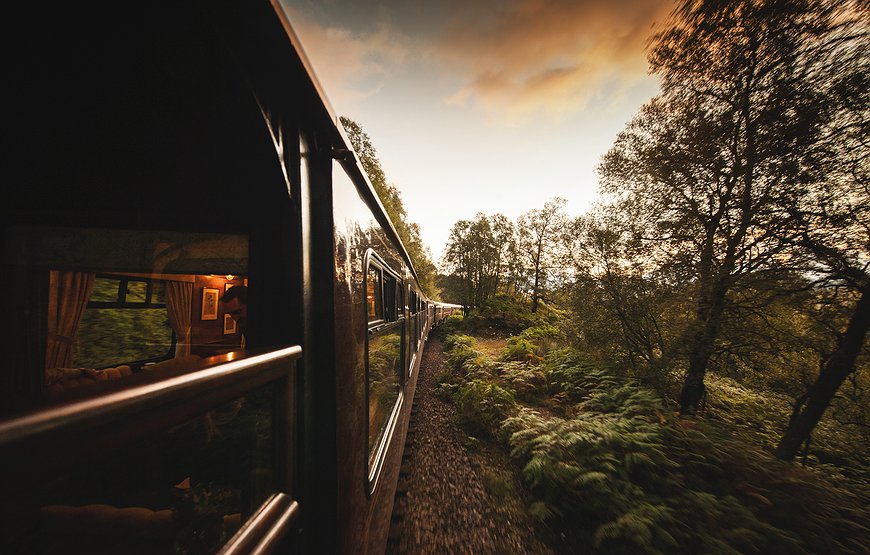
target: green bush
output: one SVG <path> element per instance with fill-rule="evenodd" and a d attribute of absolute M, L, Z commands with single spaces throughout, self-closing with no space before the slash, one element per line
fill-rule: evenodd
<path fill-rule="evenodd" d="M 448 351 L 459 345 L 467 346 L 472 348 L 476 346 L 476 341 L 472 336 L 461 334 L 452 334 L 446 336 L 444 340 L 444 346 Z"/>
<path fill-rule="evenodd" d="M 543 358 L 550 350 L 553 345 L 559 339 L 560 333 L 559 329 L 555 326 L 545 321 L 523 331 L 519 336 L 535 345 L 535 354 Z"/>
<path fill-rule="evenodd" d="M 445 340 L 445 344 L 448 348 L 447 359 L 454 371 L 454 375 L 461 381 L 474 377 L 483 377 L 491 372 L 492 365 L 484 353 L 476 349 L 476 339 L 466 335 L 450 335 Z"/>
<path fill-rule="evenodd" d="M 518 398 L 537 403 L 541 401 L 547 390 L 545 375 L 539 366 L 521 362 L 512 361 L 497 364 L 495 370 L 498 377 L 506 386 L 513 390 Z"/>
<path fill-rule="evenodd" d="M 549 352 L 543 363 L 545 375 L 550 392 L 555 396 L 565 398 L 572 402 L 576 402 L 586 397 L 591 390 L 598 388 L 605 389 L 615 387 L 620 383 L 620 379 L 607 369 L 593 362 L 584 354 L 574 349 L 562 349 Z"/>
<path fill-rule="evenodd" d="M 464 327 L 464 316 L 460 313 L 456 313 L 449 316 L 437 329 L 438 336 L 443 339 L 450 335 L 456 334 L 462 331 Z"/>
<path fill-rule="evenodd" d="M 446 369 L 435 374 L 434 378 L 435 392 L 437 396 L 445 400 L 452 400 L 460 384 L 450 369 Z"/>
<path fill-rule="evenodd" d="M 502 425 L 503 421 L 516 411 L 516 402 L 512 393 L 494 384 L 479 380 L 471 380 L 459 388 L 455 396 L 456 413 L 460 423 L 470 434 L 488 438 L 497 437 Z"/>
<path fill-rule="evenodd" d="M 525 303 L 513 297 L 506 295 L 499 295 L 483 302 L 481 306 L 472 310 L 465 322 L 465 329 L 470 332 L 481 334 L 514 334 L 518 333 L 534 324 L 534 317 Z"/>
<path fill-rule="evenodd" d="M 536 363 L 541 359 L 537 354 L 538 347 L 530 341 L 524 338 L 517 336 L 509 338 L 505 347 L 500 356 L 501 360 L 506 361 L 512 361 Z"/>
<path fill-rule="evenodd" d="M 839 489 L 812 474 L 732 437 L 722 424 L 712 421 L 673 419 L 656 393 L 617 377 L 600 368 L 589 367 L 577 352 L 553 353 L 544 365 L 550 376 L 575 403 L 570 419 L 522 408 L 503 424 L 514 456 L 522 465 L 523 477 L 534 496 L 535 514 L 566 535 L 570 549 L 579 552 L 606 553 L 861 553 L 870 540 L 866 526 L 870 513 L 859 496 Z"/>

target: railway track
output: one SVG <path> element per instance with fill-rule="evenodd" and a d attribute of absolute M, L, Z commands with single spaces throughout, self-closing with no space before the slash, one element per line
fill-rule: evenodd
<path fill-rule="evenodd" d="M 436 396 L 434 378 L 447 364 L 440 341 L 431 338 L 424 352 L 414 406 L 412 410 L 391 522 L 387 552 L 392 555 L 459 553 L 491 554 L 518 553 L 545 553 L 552 552 L 537 538 L 520 499 L 494 500 L 487 492 L 483 479 L 484 467 L 490 463 L 465 449 L 469 438 L 456 423 L 454 405 Z"/>

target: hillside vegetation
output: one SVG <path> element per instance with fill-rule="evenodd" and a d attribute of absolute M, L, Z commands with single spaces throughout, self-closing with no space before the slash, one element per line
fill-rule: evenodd
<path fill-rule="evenodd" d="M 574 553 L 864 553 L 870 542 L 867 456 L 833 419 L 824 420 L 826 461 L 810 455 L 805 466 L 781 461 L 772 454 L 777 435 L 788 420 L 789 402 L 781 395 L 753 390 L 725 377 L 711 380 L 706 412 L 692 417 L 681 417 L 674 402 L 656 390 L 576 348 L 567 347 L 564 335 L 558 330 L 567 323 L 553 316 L 533 318 L 530 313 L 513 315 L 534 323 L 505 339 L 501 353 L 493 358 L 477 348 L 477 339 L 464 333 L 468 324 L 489 339 L 511 319 L 498 309 L 474 311 L 466 322 L 454 315 L 441 329 L 451 368 L 437 377 L 440 392 L 455 403 L 459 421 L 470 435 L 509 453 L 531 497 L 527 510 L 563 539 L 563 551 Z"/>

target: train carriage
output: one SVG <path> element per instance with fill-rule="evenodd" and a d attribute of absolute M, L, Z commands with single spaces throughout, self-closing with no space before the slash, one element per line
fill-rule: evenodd
<path fill-rule="evenodd" d="M 17 7 L 7 16 L 2 40 L 7 81 L 4 152 L 8 194 L 3 205 L 2 282 L 7 304 L 3 328 L 7 343 L 0 380 L 0 553 L 76 552 L 109 553 L 383 552 L 422 350 L 430 327 L 453 308 L 432 304 L 418 285 L 410 259 L 349 145 L 278 1 L 210 2 L 139 4 L 133 18 L 110 3 Z"/>

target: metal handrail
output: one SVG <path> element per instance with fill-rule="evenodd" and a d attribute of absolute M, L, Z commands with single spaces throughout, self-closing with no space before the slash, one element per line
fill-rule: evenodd
<path fill-rule="evenodd" d="M 274 495 L 261 506 L 256 515 L 249 519 L 218 553 L 222 555 L 233 555 L 254 553 L 259 554 L 266 554 L 271 552 L 279 545 L 281 540 L 291 528 L 299 514 L 299 504 L 284 493 L 279 493 Z"/>

